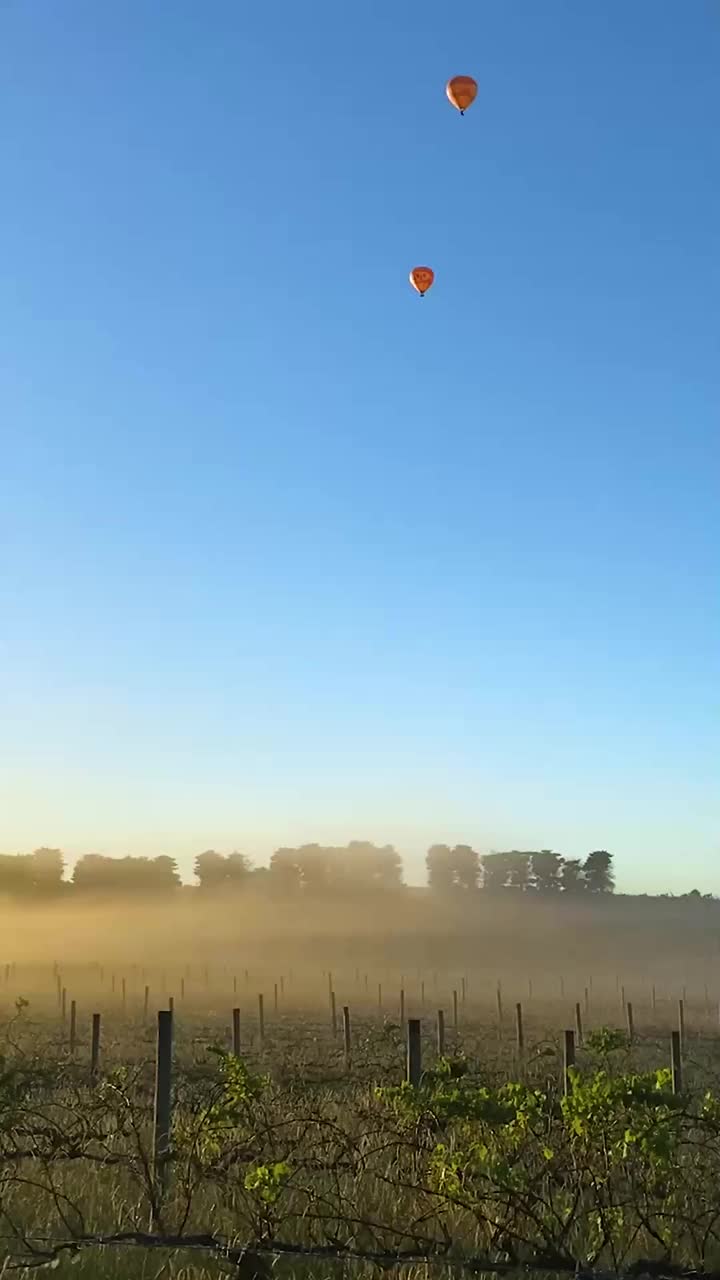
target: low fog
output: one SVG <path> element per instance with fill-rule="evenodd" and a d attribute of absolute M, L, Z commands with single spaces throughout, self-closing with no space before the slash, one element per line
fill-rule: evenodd
<path fill-rule="evenodd" d="M 90 896 L 37 903 L 0 902 L 1 961 L 26 970 L 28 984 L 52 987 L 51 967 L 103 966 L 121 973 L 145 968 L 180 973 L 208 969 L 210 985 L 249 971 L 254 990 L 260 980 L 292 976 L 295 993 L 319 991 L 329 970 L 347 984 L 360 982 L 368 991 L 381 981 L 455 980 L 466 976 L 472 992 L 493 991 L 498 980 L 521 993 L 532 983 L 537 995 L 557 993 L 560 978 L 581 989 L 588 981 L 606 985 L 655 982 L 667 988 L 714 986 L 719 950 L 720 905 L 712 901 L 617 897 L 573 902 L 501 893 L 497 898 L 478 893 L 469 903 L 439 900 L 426 889 L 404 889 L 346 899 L 276 901 L 250 891 L 227 894 L 181 890 L 173 900 Z"/>

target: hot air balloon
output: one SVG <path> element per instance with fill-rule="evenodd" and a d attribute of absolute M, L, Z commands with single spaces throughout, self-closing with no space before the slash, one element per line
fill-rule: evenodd
<path fill-rule="evenodd" d="M 412 269 L 409 274 L 409 280 L 414 289 L 422 296 L 432 286 L 434 279 L 434 273 L 431 268 L 419 266 Z"/>
<path fill-rule="evenodd" d="M 451 104 L 463 115 L 475 100 L 478 90 L 478 85 L 472 77 L 462 75 L 451 78 L 446 85 L 446 94 Z"/>

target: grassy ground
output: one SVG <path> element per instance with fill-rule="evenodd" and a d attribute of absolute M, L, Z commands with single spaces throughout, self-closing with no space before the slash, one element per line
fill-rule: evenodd
<path fill-rule="evenodd" d="M 26 980 L 27 1008 L 8 987 L 0 1097 L 0 1233 L 9 1265 L 31 1259 L 45 1237 L 70 1241 L 91 1234 L 152 1230 L 159 1234 L 215 1233 L 230 1241 L 438 1254 L 432 1274 L 442 1273 L 441 1256 L 475 1253 L 501 1261 L 530 1261 L 565 1267 L 577 1261 L 613 1269 L 643 1256 L 702 1266 L 720 1262 L 720 1087 L 720 1041 L 713 1009 L 703 998 L 687 1001 L 683 1096 L 675 1098 L 662 1071 L 669 1064 L 669 1031 L 678 1016 L 674 1000 L 636 1001 L 634 1044 L 596 1036 L 597 1028 L 624 1022 L 616 990 L 580 997 L 587 1046 L 578 1053 L 578 1076 L 565 1103 L 560 1032 L 575 1017 L 574 1002 L 524 997 L 525 1052 L 520 1058 L 514 1038 L 515 1003 L 507 992 L 500 1027 L 495 993 L 460 1003 L 457 1033 L 446 981 L 438 998 L 428 977 L 424 1011 L 419 981 L 407 982 L 406 1014 L 423 1014 L 425 1080 L 418 1091 L 402 1090 L 405 1049 L 397 994 L 378 1011 L 375 985 L 353 975 L 352 1061 L 347 1065 L 340 1035 L 333 1036 L 325 1001 L 284 990 L 276 1011 L 270 994 L 264 1043 L 260 1044 L 255 996 L 190 980 L 175 1012 L 173 1136 L 165 1194 L 159 1199 L 152 1171 L 155 1011 L 143 1017 L 141 974 L 123 998 L 104 975 L 102 1059 L 97 1087 L 89 1086 L 89 1011 L 101 997 L 78 972 L 74 985 L 82 996 L 73 1055 L 69 1050 L 69 1003 L 64 1022 L 52 994 Z M 200 1250 L 93 1247 L 60 1257 L 55 1275 L 97 1277 L 206 1277 L 238 1273 L 238 1266 Z M 275 1261 L 278 1276 L 377 1274 L 372 1263 L 291 1258 Z M 446 1058 L 438 1061 L 433 1008 L 442 998 L 448 1023 Z M 233 1000 L 241 1005 L 241 1061 L 229 1054 Z M 265 1267 L 247 1262 L 240 1272 L 248 1280 Z M 424 1263 L 404 1270 L 428 1275 Z"/>

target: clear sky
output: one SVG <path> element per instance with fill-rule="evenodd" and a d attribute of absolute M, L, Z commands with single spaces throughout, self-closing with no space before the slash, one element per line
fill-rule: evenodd
<path fill-rule="evenodd" d="M 0 20 L 0 847 L 7 852 L 58 843 L 69 853 L 175 853 L 186 875 L 200 848 L 241 848 L 263 862 L 278 844 L 365 838 L 396 842 L 416 880 L 429 842 L 614 852 L 622 887 L 720 890 L 720 516 L 720 8 L 716 0 L 456 0 L 291 1 L 3 0 Z M 477 77 L 480 97 L 464 120 L 445 101 L 444 81 L 458 72 Z M 406 281 L 413 264 L 433 266 L 436 286 L 422 302 Z"/>

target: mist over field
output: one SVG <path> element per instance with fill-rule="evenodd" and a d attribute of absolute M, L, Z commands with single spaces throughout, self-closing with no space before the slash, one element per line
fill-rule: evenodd
<path fill-rule="evenodd" d="M 615 897 L 577 901 L 513 900 L 475 895 L 471 903 L 440 901 L 426 889 L 405 889 L 378 895 L 358 895 L 352 900 L 274 901 L 255 891 L 231 895 L 182 890 L 174 900 L 139 901 L 134 896 L 20 904 L 5 899 L 0 906 L 1 959 L 24 965 L 58 965 L 162 966 L 168 969 L 207 965 L 215 971 L 305 975 L 309 981 L 327 970 L 395 975 L 472 974 L 475 988 L 485 983 L 489 991 L 498 977 L 524 990 L 530 976 L 537 992 L 557 993 L 557 977 L 611 981 L 701 985 L 713 979 L 720 960 L 720 904 L 710 901 Z"/>

